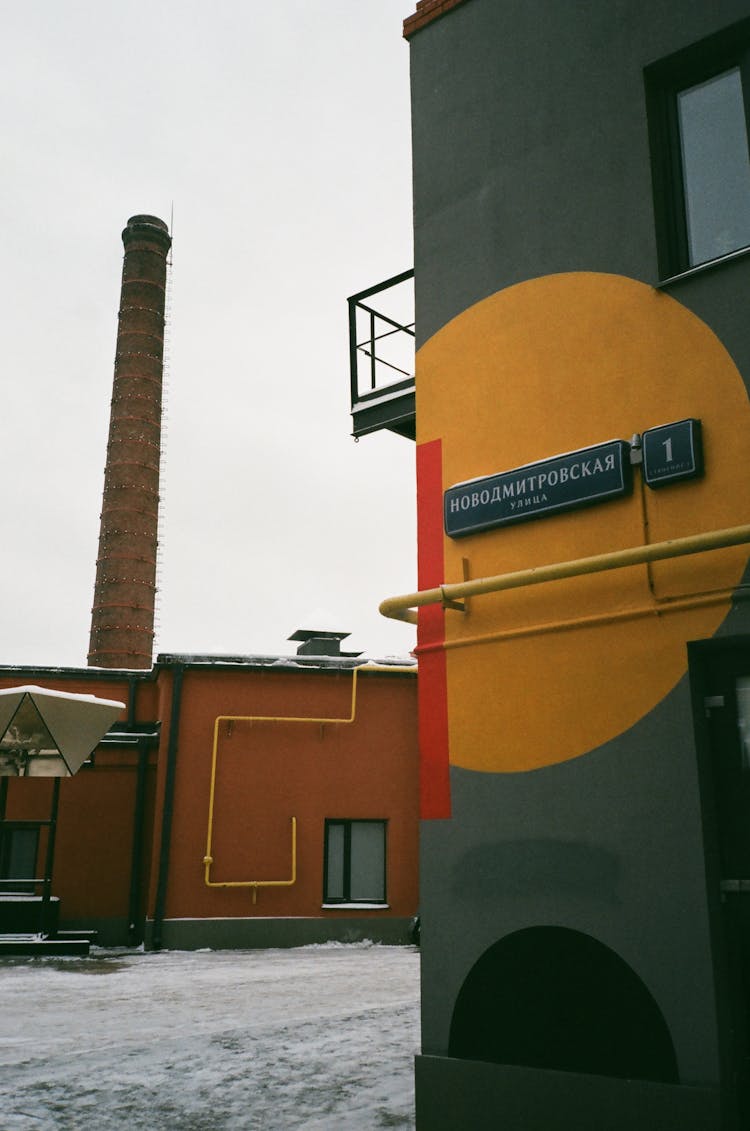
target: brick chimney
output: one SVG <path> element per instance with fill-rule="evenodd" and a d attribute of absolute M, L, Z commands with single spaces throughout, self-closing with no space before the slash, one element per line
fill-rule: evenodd
<path fill-rule="evenodd" d="M 165 300 L 167 257 L 172 241 L 166 224 L 154 216 L 138 215 L 130 218 L 123 232 L 124 256 L 115 367 L 88 661 L 92 667 L 148 669 L 152 666 L 157 550 Z"/>

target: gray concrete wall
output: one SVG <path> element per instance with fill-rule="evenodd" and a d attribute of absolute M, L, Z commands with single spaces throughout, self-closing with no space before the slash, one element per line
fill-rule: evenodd
<path fill-rule="evenodd" d="M 460 988 L 475 963 L 494 942 L 512 932 L 536 925 L 567 927 L 590 935 L 618 953 L 646 984 L 665 1017 L 674 1042 L 681 1079 L 692 1084 L 717 1083 L 720 1073 L 709 898 L 706 883 L 701 803 L 692 728 L 689 686 L 686 677 L 666 700 L 619 739 L 574 760 L 529 773 L 485 774 L 453 768 L 451 776 L 453 816 L 450 821 L 422 822 L 422 1049 L 432 1055 L 447 1056 L 451 1021 Z"/>
<path fill-rule="evenodd" d="M 664 284 L 659 278 L 643 68 L 750 14 L 747 0 L 680 0 L 665 6 L 645 1 L 471 0 L 417 33 L 411 40 L 417 342 L 421 344 L 473 303 L 520 281 L 557 272 L 588 271 L 622 274 L 662 288 L 704 320 L 724 343 L 748 384 L 750 377 L 750 322 L 745 305 L 750 286 L 750 256 Z M 721 1073 L 721 1039 L 716 991 L 723 977 L 717 947 L 718 881 L 708 866 L 689 688 L 686 677 L 654 710 L 618 739 L 571 762 L 524 774 L 492 775 L 457 769 L 451 773 L 453 819 L 423 823 L 421 863 L 423 1053 L 445 1058 L 456 997 L 475 961 L 499 938 L 533 924 L 568 927 L 589 933 L 623 956 L 657 1001 L 672 1033 L 682 1084 L 717 1089 Z M 748 605 L 737 602 L 720 633 L 750 632 Z M 419 1128 L 443 1127 L 434 1104 Z M 705 1127 L 720 1126 L 717 1104 L 710 1099 Z M 453 1079 L 453 1086 L 471 1089 L 470 1074 Z"/>
<path fill-rule="evenodd" d="M 678 1087 L 630 1080 L 614 1081 L 568 1073 L 542 1072 L 520 1068 L 421 1056 L 416 1059 L 417 1126 L 437 1131 L 454 1131 L 465 1128 L 475 1131 L 497 1131 L 498 1126 L 534 1131 L 648 1131 L 701 1131 L 721 1125 L 721 1099 L 716 1090 Z M 498 1123 L 498 1110 L 503 1112 L 503 1124 Z"/>
<path fill-rule="evenodd" d="M 614 272 L 654 284 L 659 280 L 643 68 L 750 14 L 747 0 L 681 0 L 666 5 L 637 0 L 602 3 L 598 0 L 471 0 L 414 35 L 411 46 L 416 312 L 418 346 L 466 307 L 508 285 L 541 275 L 570 270 Z M 750 269 L 745 263 L 736 269 L 747 286 Z M 675 296 L 691 306 L 690 291 Z"/>

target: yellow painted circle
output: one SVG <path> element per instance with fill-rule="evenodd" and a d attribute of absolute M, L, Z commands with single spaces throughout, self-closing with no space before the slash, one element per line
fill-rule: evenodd
<path fill-rule="evenodd" d="M 704 478 L 652 491 L 641 484 L 639 470 L 631 497 L 458 540 L 445 539 L 445 581 L 487 576 L 737 525 L 750 520 L 750 407 L 742 378 L 726 349 L 708 326 L 668 295 L 625 277 L 588 273 L 547 276 L 503 290 L 462 313 L 423 346 L 417 358 L 417 441 L 442 440 L 444 487 L 613 439 L 627 440 L 646 429 L 688 417 L 702 421 L 706 470 Z M 686 641 L 712 636 L 725 617 L 749 555 L 746 546 L 474 599 L 467 615 L 446 612 L 449 736 L 452 763 L 486 771 L 527 770 L 576 757 L 623 733 L 656 706 L 687 671 Z"/>

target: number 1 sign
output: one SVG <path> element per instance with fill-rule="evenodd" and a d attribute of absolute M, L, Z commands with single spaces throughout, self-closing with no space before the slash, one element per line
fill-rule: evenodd
<path fill-rule="evenodd" d="M 650 488 L 658 488 L 677 481 L 699 477 L 703 474 L 703 457 L 700 419 L 690 418 L 644 431 L 642 435 L 643 471 L 645 481 Z"/>

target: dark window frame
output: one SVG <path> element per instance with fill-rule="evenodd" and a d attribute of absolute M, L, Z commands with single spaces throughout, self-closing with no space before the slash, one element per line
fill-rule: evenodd
<path fill-rule="evenodd" d="M 659 273 L 662 280 L 717 263 L 748 250 L 743 247 L 704 262 L 692 264 L 690 260 L 678 107 L 678 94 L 735 68 L 740 69 L 749 149 L 750 145 L 750 17 L 645 68 L 644 72 L 650 148 Z"/>
<path fill-rule="evenodd" d="M 388 820 L 383 818 L 358 818 L 354 819 L 334 818 L 326 818 L 324 828 L 323 893 L 323 905 L 353 904 L 387 906 L 387 858 Z M 382 898 L 351 898 L 351 831 L 353 826 L 362 824 L 376 824 L 382 827 L 383 866 L 382 885 Z M 343 894 L 339 896 L 331 896 L 328 891 L 329 869 L 329 830 L 334 827 L 343 827 L 344 835 L 343 858 Z"/>
<path fill-rule="evenodd" d="M 17 822 L 6 820 L 0 823 L 0 888 L 0 895 L 11 893 L 33 893 L 35 889 L 36 872 L 40 846 L 40 826 L 30 822 Z M 28 859 L 30 874 L 18 874 L 18 856 Z M 27 848 L 19 848 L 17 842 L 26 839 L 31 843 L 31 851 Z"/>

